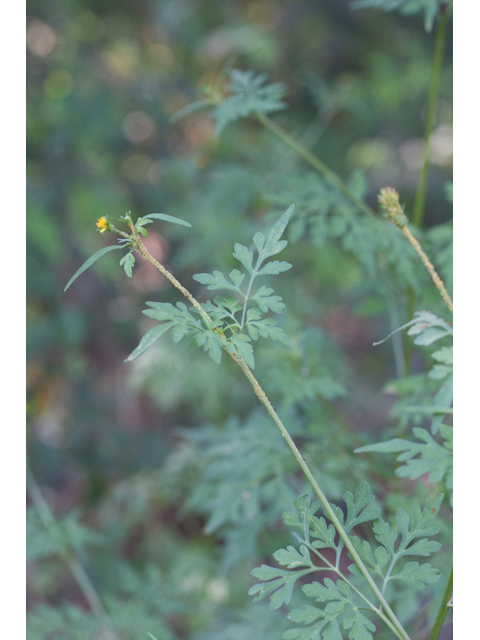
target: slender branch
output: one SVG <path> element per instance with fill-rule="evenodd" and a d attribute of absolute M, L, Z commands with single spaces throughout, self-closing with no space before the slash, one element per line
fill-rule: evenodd
<path fill-rule="evenodd" d="M 340 180 L 336 174 L 332 171 L 307 148 L 264 114 L 258 112 L 257 117 L 258 121 L 280 139 L 293 149 L 311 165 L 323 175 L 327 180 L 364 213 L 369 216 L 375 215 L 375 211 L 371 207 L 361 200 Z"/>
<path fill-rule="evenodd" d="M 452 597 L 453 587 L 453 567 L 452 569 L 443 596 L 436 618 L 433 625 L 429 640 L 437 640 L 444 622 L 446 615 L 453 605 Z"/>
<path fill-rule="evenodd" d="M 78 584 L 98 622 L 99 626 L 108 632 L 108 640 L 120 640 L 118 635 L 114 629 L 112 622 L 94 586 L 84 568 L 76 556 L 69 549 L 69 545 L 64 542 L 64 534 L 60 531 L 53 514 L 37 483 L 27 461 L 27 488 L 37 512 L 46 530 L 54 535 L 59 554 L 68 566 Z"/>
<path fill-rule="evenodd" d="M 286 428 L 281 421 L 267 396 L 252 373 L 245 361 L 237 356 L 235 351 L 233 355 L 224 349 L 225 353 L 240 367 L 252 386 L 255 393 L 275 423 L 292 452 L 299 465 L 312 486 L 322 505 L 326 514 L 334 525 L 352 558 L 359 568 L 363 576 L 381 604 L 390 619 L 396 634 L 400 640 L 410 640 L 408 635 L 398 620 L 355 549 L 351 541 L 309 468 Z M 137 233 L 133 224 L 131 224 L 132 235 L 131 237 L 136 250 L 162 273 L 189 300 L 196 309 L 200 311 L 205 320 L 207 326 L 211 331 L 211 321 L 209 317 L 196 300 L 176 279 L 168 270 L 151 256 Z"/>
<path fill-rule="evenodd" d="M 417 227 L 421 227 L 425 205 L 428 176 L 430 164 L 430 150 L 431 136 L 435 120 L 435 116 L 444 51 L 446 36 L 446 29 L 448 21 L 447 5 L 442 9 L 437 33 L 435 45 L 434 59 L 429 94 L 426 116 L 424 139 L 424 154 L 422 170 L 421 171 L 413 208 L 413 214 L 412 221 Z"/>
<path fill-rule="evenodd" d="M 304 473 L 321 502 L 325 513 L 334 525 L 352 558 L 359 568 L 363 576 L 393 623 L 396 629 L 397 638 L 408 639 L 409 637 L 398 620 L 355 549 L 349 537 L 317 482 L 286 428 L 283 424 L 267 396 L 245 362 L 234 355 L 228 354 L 238 364 L 251 384 L 257 396 L 275 423 Z"/>

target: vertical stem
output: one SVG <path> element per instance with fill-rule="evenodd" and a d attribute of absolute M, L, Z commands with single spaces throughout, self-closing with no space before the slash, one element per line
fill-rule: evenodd
<path fill-rule="evenodd" d="M 427 108 L 424 139 L 424 159 L 416 194 L 413 210 L 412 222 L 419 228 L 422 223 L 425 204 L 428 177 L 430 162 L 430 140 L 435 120 L 435 116 L 442 65 L 446 36 L 446 30 L 448 19 L 447 4 L 442 9 L 436 38 L 433 67 Z"/>
<path fill-rule="evenodd" d="M 46 530 L 53 533 L 56 541 L 59 546 L 59 554 L 68 566 L 78 584 L 98 622 L 100 627 L 106 630 L 109 634 L 109 640 L 120 640 L 98 594 L 88 575 L 77 557 L 72 554 L 63 540 L 63 535 L 59 530 L 53 514 L 38 485 L 27 463 L 27 488 L 39 516 Z"/>
<path fill-rule="evenodd" d="M 439 636 L 442 627 L 446 616 L 451 606 L 449 603 L 452 596 L 453 588 L 453 567 L 448 581 L 445 589 L 440 607 L 433 625 L 429 640 L 437 640 Z"/>

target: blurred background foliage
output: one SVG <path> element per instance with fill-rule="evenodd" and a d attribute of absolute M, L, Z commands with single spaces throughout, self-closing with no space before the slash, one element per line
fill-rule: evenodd
<path fill-rule="evenodd" d="M 300 220 L 319 197 L 310 171 L 292 151 L 253 121 L 239 119 L 216 138 L 212 118 L 200 110 L 172 124 L 170 116 L 201 96 L 201 88 L 214 82 L 228 60 L 285 85 L 288 109 L 272 116 L 375 207 L 379 187 L 395 186 L 410 212 L 422 162 L 424 119 L 431 73 L 435 32 L 425 33 L 422 14 L 407 16 L 370 9 L 354 11 L 346 0 L 30 0 L 27 4 L 27 151 L 28 213 L 27 250 L 27 378 L 28 454 L 31 468 L 58 520 L 67 527 L 121 637 L 215 639 L 278 638 L 286 627 L 285 618 L 249 602 L 250 571 L 280 546 L 290 543 L 280 516 L 306 488 L 281 440 L 237 368 L 225 358 L 220 368 L 205 355 L 165 337 L 133 364 L 123 362 L 151 324 L 140 313 L 146 300 L 177 301 L 178 295 L 151 266 L 138 260 L 131 279 L 126 278 L 115 254 L 108 254 L 63 294 L 64 284 L 89 255 L 112 241 L 96 233 L 95 219 L 107 214 L 115 221 L 125 213 L 163 212 L 188 220 L 193 228 L 151 224 L 146 245 L 200 300 L 204 294 L 192 274 L 233 268 L 233 243 L 249 244 L 254 234 L 293 202 Z M 426 503 L 439 490 L 423 477 L 417 482 L 394 477 L 394 458 L 353 455 L 355 446 L 407 432 L 424 417 L 395 410 L 395 403 L 433 394 L 423 373 L 429 366 L 421 352 L 415 350 L 410 371 L 418 377 L 405 379 L 399 357 L 401 336 L 376 348 L 372 344 L 406 321 L 407 288 L 416 290 L 415 309 L 426 308 L 449 319 L 422 266 L 399 235 L 400 250 L 387 280 L 359 260 L 358 247 L 341 244 L 342 229 L 307 233 L 293 218 L 289 246 L 281 258 L 294 266 L 275 283 L 288 308 L 280 322 L 294 344 L 292 349 L 261 340 L 256 347 L 257 377 L 292 430 L 332 501 L 367 479 L 390 517 L 397 508 Z M 28 638 L 100 638 L 82 594 L 29 507 Z M 432 142 L 431 167 L 422 241 L 451 291 L 451 39 L 448 35 Z M 418 594 L 410 594 L 400 604 L 401 616 L 421 635 L 425 619 L 418 615 Z M 449 528 L 445 522 L 442 541 L 447 554 L 435 564 L 448 572 Z"/>

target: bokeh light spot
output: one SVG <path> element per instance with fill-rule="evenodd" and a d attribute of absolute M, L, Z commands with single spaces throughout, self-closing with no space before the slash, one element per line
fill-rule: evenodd
<path fill-rule="evenodd" d="M 27 28 L 26 41 L 27 47 L 31 53 L 40 57 L 46 57 L 52 52 L 56 44 L 56 35 L 54 30 L 49 25 L 42 21 L 35 19 L 30 22 Z"/>
<path fill-rule="evenodd" d="M 147 141 L 152 136 L 155 131 L 155 125 L 152 119 L 146 113 L 139 111 L 135 111 L 127 115 L 124 119 L 121 126 L 123 134 L 130 142 L 137 143 L 141 143 Z"/>

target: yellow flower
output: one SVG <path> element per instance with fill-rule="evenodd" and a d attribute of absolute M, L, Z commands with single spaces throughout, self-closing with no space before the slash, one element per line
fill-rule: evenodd
<path fill-rule="evenodd" d="M 100 233 L 104 233 L 105 231 L 109 229 L 109 227 L 107 219 L 104 215 L 101 218 L 97 220 L 96 225 L 100 232 Z"/>

